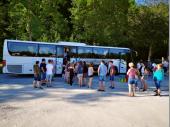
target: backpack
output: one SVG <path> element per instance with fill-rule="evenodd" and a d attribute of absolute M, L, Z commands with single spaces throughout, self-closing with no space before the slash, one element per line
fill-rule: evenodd
<path fill-rule="evenodd" d="M 116 71 L 115 72 L 115 67 L 116 66 L 112 65 L 109 70 L 110 74 L 111 75 L 115 75 Z"/>

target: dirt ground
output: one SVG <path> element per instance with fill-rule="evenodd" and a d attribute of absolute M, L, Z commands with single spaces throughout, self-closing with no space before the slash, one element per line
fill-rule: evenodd
<path fill-rule="evenodd" d="M 98 82 L 97 77 L 94 80 L 93 84 L 93 89 L 89 89 L 85 87 L 80 88 L 75 84 L 72 86 L 70 86 L 63 81 L 60 77 L 55 78 L 53 82 L 53 88 L 47 88 L 45 86 L 43 90 L 37 89 L 32 88 L 32 77 L 28 76 L 19 76 L 0 75 L 0 127 L 114 127 L 169 127 L 169 88 L 168 84 L 169 80 L 167 78 L 162 84 L 162 96 L 153 96 L 154 85 L 151 79 L 149 82 L 149 89 L 145 92 L 141 92 L 137 91 L 136 97 L 127 97 L 128 92 L 127 83 L 121 83 L 116 80 L 116 88 L 113 90 L 109 89 L 109 82 L 106 83 L 106 92 L 100 92 L 96 91 Z"/>

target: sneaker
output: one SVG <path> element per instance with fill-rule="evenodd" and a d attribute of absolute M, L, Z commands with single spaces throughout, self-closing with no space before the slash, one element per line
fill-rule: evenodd
<path fill-rule="evenodd" d="M 157 90 L 154 90 L 154 92 L 157 92 Z"/>
<path fill-rule="evenodd" d="M 33 88 L 39 88 L 37 86 L 33 86 Z"/>
<path fill-rule="evenodd" d="M 104 92 L 105 90 L 98 89 L 98 91 Z"/>
<path fill-rule="evenodd" d="M 108 87 L 112 89 L 112 86 L 110 86 Z"/>
<path fill-rule="evenodd" d="M 148 90 L 144 89 L 142 91 L 144 92 Z"/>
<path fill-rule="evenodd" d="M 43 87 L 39 87 L 39 89 L 43 89 Z"/>

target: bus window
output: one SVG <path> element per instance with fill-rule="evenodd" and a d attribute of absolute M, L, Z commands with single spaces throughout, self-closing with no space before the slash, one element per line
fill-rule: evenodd
<path fill-rule="evenodd" d="M 70 47 L 70 53 L 69 51 L 70 55 L 71 58 L 76 58 L 77 56 L 77 51 L 76 47 Z"/>
<path fill-rule="evenodd" d="M 38 47 L 37 49 L 37 44 L 29 43 L 22 43 L 12 42 L 8 42 L 8 50 L 10 55 L 15 56 L 36 56 L 37 55 L 37 51 Z"/>
<path fill-rule="evenodd" d="M 94 48 L 93 51 L 94 54 L 94 58 L 98 58 L 105 59 L 108 57 L 109 53 L 109 49 L 105 48 Z"/>
<path fill-rule="evenodd" d="M 55 57 L 56 55 L 56 49 L 54 45 L 40 44 L 39 45 L 39 54 L 37 54 L 41 57 Z"/>
<path fill-rule="evenodd" d="M 120 50 L 116 49 L 110 49 L 109 52 L 109 58 L 112 59 L 120 59 Z"/>
<path fill-rule="evenodd" d="M 61 46 L 57 46 L 57 58 L 63 58 L 64 56 L 64 48 Z"/>
<path fill-rule="evenodd" d="M 90 47 L 78 47 L 78 57 L 83 58 L 92 58 L 92 48 Z"/>

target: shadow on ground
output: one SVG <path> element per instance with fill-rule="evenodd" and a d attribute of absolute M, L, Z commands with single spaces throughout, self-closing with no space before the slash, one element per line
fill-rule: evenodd
<path fill-rule="evenodd" d="M 63 100 L 74 103 L 79 104 L 85 104 L 89 102 L 102 101 L 103 101 L 103 98 L 112 97 L 116 97 L 118 98 L 127 96 L 128 92 L 127 83 L 121 83 L 116 81 L 116 89 L 112 89 L 114 90 L 108 88 L 109 84 L 109 82 L 106 83 L 106 92 L 99 92 L 97 91 L 98 83 L 97 77 L 95 77 L 93 84 L 93 89 L 88 89 L 87 87 L 79 88 L 77 84 L 73 84 L 73 86 L 67 85 L 69 84 L 64 83 L 63 79 L 59 77 L 55 78 L 55 80 L 53 83 L 53 88 L 46 88 L 45 86 L 43 90 L 39 89 L 36 89 L 32 88 L 32 80 L 33 80 L 32 76 L 28 75 L 23 76 L 3 75 L 1 73 L 0 78 L 0 103 L 12 101 L 26 101 L 34 99 L 47 98 L 58 101 L 59 100 Z M 148 91 L 144 93 L 140 92 L 136 92 L 140 94 L 139 98 L 140 97 L 153 96 L 153 91 L 154 87 L 152 83 Z M 161 96 L 164 97 L 169 96 L 169 93 L 168 80 L 163 88 L 164 88 L 164 94 Z"/>

